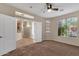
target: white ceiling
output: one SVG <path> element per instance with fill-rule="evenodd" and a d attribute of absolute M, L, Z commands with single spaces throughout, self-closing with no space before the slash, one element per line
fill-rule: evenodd
<path fill-rule="evenodd" d="M 26 12 L 28 12 L 42 17 L 49 18 L 53 17 L 58 16 L 69 13 L 76 11 L 78 11 L 79 9 L 79 4 L 75 3 L 53 3 L 51 4 L 55 7 L 58 7 L 60 10 L 63 9 L 63 11 L 56 11 L 48 12 L 46 8 L 46 4 L 44 3 L 9 3 L 11 4 L 7 4 L 13 6 Z M 32 9 L 31 7 L 32 5 Z"/>

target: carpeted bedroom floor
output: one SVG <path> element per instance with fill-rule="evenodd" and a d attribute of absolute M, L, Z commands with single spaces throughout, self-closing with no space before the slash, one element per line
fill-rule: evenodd
<path fill-rule="evenodd" d="M 24 46 L 29 46 L 27 45 L 33 44 L 33 39 L 29 38 L 24 38 L 22 39 L 17 41 L 16 44 L 16 48 L 20 48 Z"/>
<path fill-rule="evenodd" d="M 17 49 L 6 54 L 3 56 L 79 56 L 79 47 L 74 46 L 62 43 L 57 42 L 50 40 L 49 41 L 45 41 L 38 43 L 32 44 L 28 46 L 20 47 L 22 48 L 17 48 Z"/>

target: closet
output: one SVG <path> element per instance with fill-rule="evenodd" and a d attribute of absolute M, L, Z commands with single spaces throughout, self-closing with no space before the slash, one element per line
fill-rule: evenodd
<path fill-rule="evenodd" d="M 16 21 L 15 17 L 8 16 L 3 14 L 0 14 L 0 55 L 2 55 L 9 52 L 10 51 L 14 50 L 16 47 Z"/>

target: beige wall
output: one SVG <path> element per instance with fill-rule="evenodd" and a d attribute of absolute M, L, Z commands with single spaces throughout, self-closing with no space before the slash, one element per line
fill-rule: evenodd
<path fill-rule="evenodd" d="M 0 3 L 0 13 L 3 14 L 14 16 L 14 13 L 15 9 L 11 7 L 4 4 Z"/>
<path fill-rule="evenodd" d="M 52 32 L 47 35 L 46 33 L 44 39 L 47 40 L 53 40 L 65 43 L 73 45 L 79 46 L 79 34 L 78 32 L 78 37 L 77 38 L 73 37 L 59 37 L 58 34 L 58 22 L 57 24 L 58 20 L 61 20 L 65 18 L 74 17 L 78 17 L 78 24 L 77 22 L 78 26 L 78 31 L 79 29 L 79 11 L 75 12 L 72 13 L 68 14 L 67 14 L 60 16 L 48 19 L 46 20 L 50 20 L 51 24 L 50 22 L 50 31 Z"/>
<path fill-rule="evenodd" d="M 18 18 L 25 19 L 29 20 L 34 21 L 42 22 L 43 28 L 42 27 L 43 33 L 42 31 L 43 36 L 42 34 L 44 40 L 45 35 L 44 37 L 44 35 L 45 31 L 44 33 L 45 29 L 45 18 L 40 17 L 36 15 L 32 14 L 29 13 L 18 9 L 14 7 L 12 7 L 4 3 L 5 4 L 1 3 L 0 4 L 0 14 L 3 14 L 11 16 Z M 15 15 L 15 11 L 17 11 L 29 14 L 34 16 L 35 18 L 34 19 L 30 19 L 21 17 L 19 17 Z M 21 34 L 19 35 L 18 36 L 18 37 L 22 35 Z M 27 34 L 28 36 L 28 33 Z M 18 40 L 19 40 L 19 39 L 18 38 Z"/>

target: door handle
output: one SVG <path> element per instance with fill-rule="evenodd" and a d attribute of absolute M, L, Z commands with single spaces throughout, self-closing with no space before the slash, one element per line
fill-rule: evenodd
<path fill-rule="evenodd" d="M 0 36 L 1 39 L 3 37 L 1 36 Z"/>

